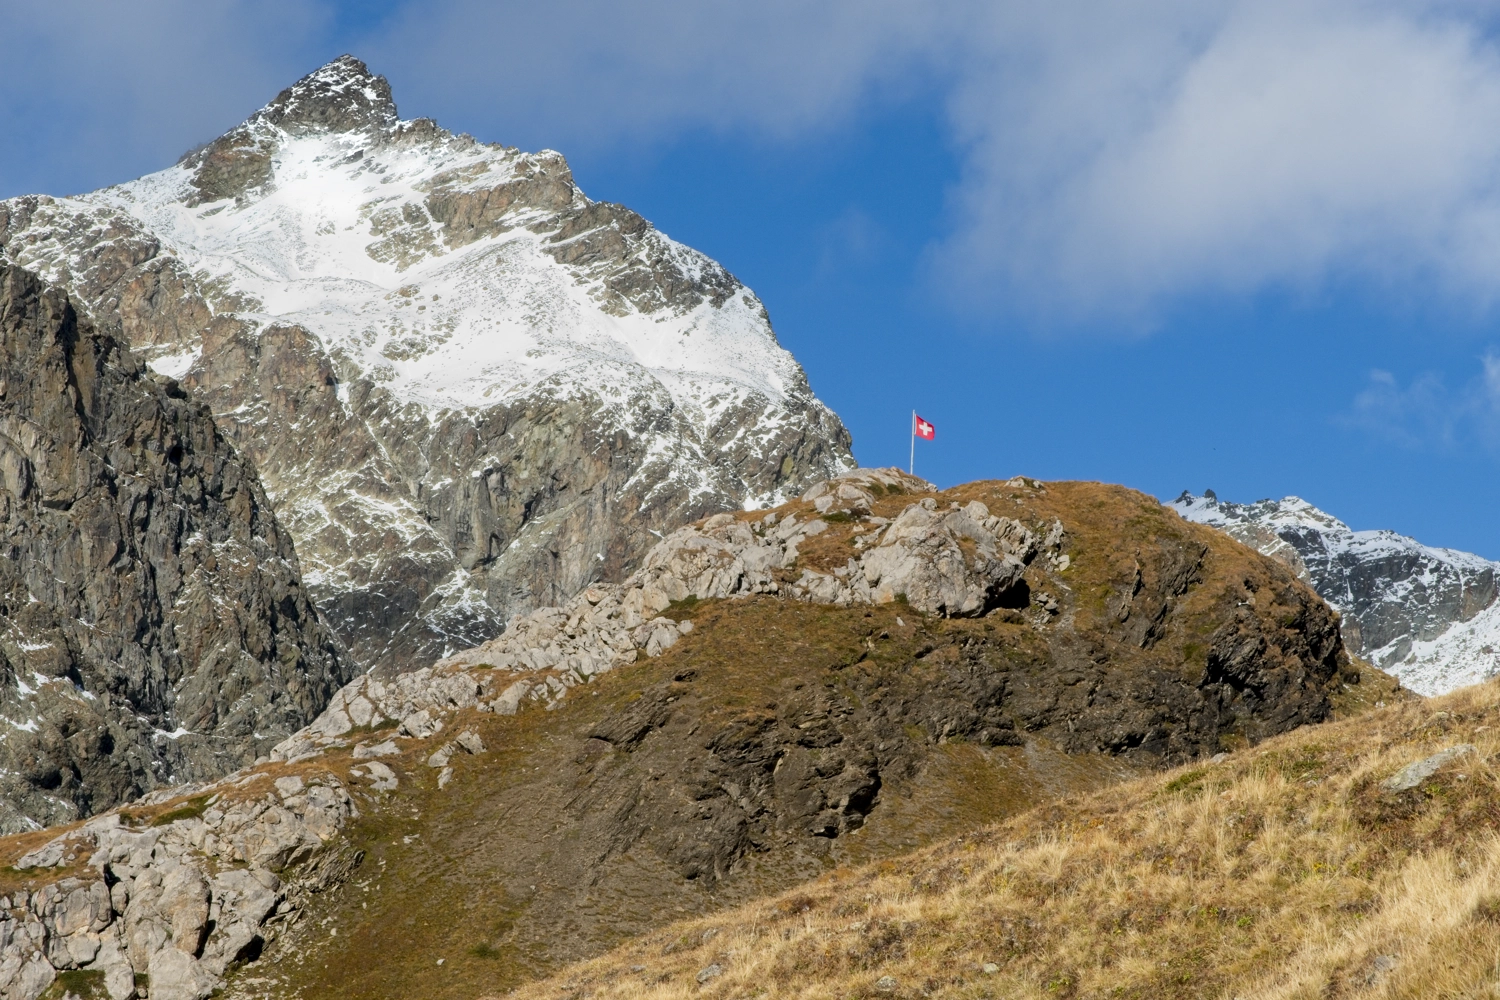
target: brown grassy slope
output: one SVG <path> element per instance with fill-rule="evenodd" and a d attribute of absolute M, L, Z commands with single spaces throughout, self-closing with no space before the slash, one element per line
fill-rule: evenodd
<path fill-rule="evenodd" d="M 383 758 L 402 778 L 394 794 L 360 796 L 363 817 L 349 830 L 350 842 L 368 854 L 353 881 L 315 903 L 300 926 L 246 976 L 271 978 L 253 995 L 357 998 L 472 996 L 474 992 L 514 985 L 684 916 L 717 911 L 817 876 L 830 868 L 894 855 L 1067 794 L 1136 774 L 1128 763 L 1098 754 L 1067 754 L 1042 738 L 1020 746 L 988 746 L 960 740 L 941 742 L 897 724 L 882 759 L 877 800 L 833 836 L 812 834 L 806 826 L 824 812 L 822 787 L 847 778 L 846 758 L 800 745 L 784 728 L 822 744 L 829 735 L 818 727 L 799 729 L 813 713 L 801 695 L 855 658 L 871 625 L 899 634 L 897 609 L 855 612 L 763 600 L 699 608 L 698 644 L 605 677 L 574 693 L 552 712 L 534 708 L 509 718 L 467 713 L 452 726 L 474 728 L 491 748 L 485 755 L 454 757 L 455 779 L 442 791 L 423 760 L 441 740 L 413 741 L 401 758 Z M 706 746 L 748 730 L 784 742 L 781 779 L 753 789 L 754 767 L 737 802 L 719 787 L 734 781 Z M 637 718 L 659 721 L 631 749 L 617 750 L 591 734 Z M 909 625 L 906 640 L 888 640 L 893 674 L 912 661 L 922 633 Z M 912 705 L 933 676 L 912 673 L 909 686 L 886 683 L 886 699 Z M 728 665 L 679 681 L 699 658 Z M 799 637 L 779 653 L 774 648 L 783 629 Z M 712 867 L 726 847 L 735 854 L 719 874 Z M 720 628 L 713 619 L 730 616 L 738 628 Z"/>
<path fill-rule="evenodd" d="M 914 855 L 828 876 L 783 895 L 709 918 L 678 924 L 515 992 L 517 998 L 647 999 L 748 997 L 1193 998 L 1493 997 L 1500 987 L 1500 684 L 1492 682 L 1439 699 L 1388 706 L 1361 717 L 1297 730 L 1211 765 L 1199 764 L 1053 804 Z M 1381 783 L 1409 763 L 1466 742 L 1475 746 L 1410 791 L 1388 792 Z"/>
<path fill-rule="evenodd" d="M 1358 673 L 1342 654 L 1331 611 L 1282 567 L 1123 488 L 1081 482 L 1019 487 L 983 482 L 936 496 L 940 503 L 976 499 L 1045 533 L 1054 517 L 1064 524 L 1068 567 L 1043 557 L 1028 572 L 1031 603 L 974 620 L 927 620 L 903 606 L 842 609 L 760 598 L 674 608 L 698 627 L 669 652 L 575 690 L 553 711 L 528 710 L 508 719 L 472 714 L 451 726 L 475 726 L 492 752 L 458 759 L 454 782 L 441 791 L 423 761 L 442 739 L 415 742 L 393 764 L 403 779 L 395 794 L 364 797 L 350 839 L 368 858 L 353 882 L 317 901 L 298 929 L 240 981 L 247 994 L 309 997 L 466 997 L 515 985 L 680 918 L 719 911 L 844 866 L 893 855 L 1167 761 L 1199 757 L 1325 716 Z M 802 553 L 818 565 L 843 565 L 867 524 L 839 520 Z M 894 517 L 916 496 L 881 497 L 875 513 Z"/>

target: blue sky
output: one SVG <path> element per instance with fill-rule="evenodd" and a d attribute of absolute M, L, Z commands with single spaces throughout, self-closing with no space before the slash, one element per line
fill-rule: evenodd
<path fill-rule="evenodd" d="M 918 444 L 917 471 L 942 484 L 1011 474 L 1118 481 L 1168 499 L 1186 487 L 1244 501 L 1296 492 L 1359 528 L 1385 527 L 1500 559 L 1500 522 L 1494 515 L 1500 442 L 1500 62 L 1493 40 L 1496 5 L 1472 0 L 1144 1 L 1133 5 L 861 2 L 729 4 L 660 0 L 624 5 L 578 0 L 542 5 L 472 0 L 222 3 L 143 0 L 121 16 L 118 4 L 64 0 L 46 6 L 0 0 L 0 55 L 12 69 L 0 89 L 0 196 L 82 191 L 156 169 L 235 124 L 299 75 L 348 50 L 390 78 L 401 110 L 489 140 L 566 152 L 586 193 L 632 206 L 669 234 L 712 255 L 755 289 L 818 392 L 848 423 L 862 464 L 905 464 L 911 408 L 938 424 L 937 442 Z"/>

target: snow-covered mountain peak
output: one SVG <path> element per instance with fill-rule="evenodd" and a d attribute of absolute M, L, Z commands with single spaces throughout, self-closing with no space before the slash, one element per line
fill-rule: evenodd
<path fill-rule="evenodd" d="M 435 623 L 418 645 L 425 651 L 483 640 L 513 611 L 563 600 L 589 582 L 628 571 L 656 532 L 717 509 L 773 504 L 853 465 L 845 428 L 813 395 L 800 365 L 778 344 L 760 300 L 718 263 L 664 235 L 627 207 L 588 199 L 559 152 L 528 152 L 448 132 L 429 119 L 400 120 L 388 84 L 353 57 L 342 57 L 294 84 L 244 122 L 172 167 L 130 182 L 73 198 L 27 197 L 0 203 L 0 253 L 62 285 L 107 328 L 117 328 L 152 367 L 202 394 L 256 464 L 309 569 L 306 578 L 360 630 L 384 643 L 400 621 Z"/>
<path fill-rule="evenodd" d="M 1213 490 L 1207 490 L 1203 496 L 1195 496 L 1187 490 L 1170 505 L 1187 519 L 1220 527 L 1233 523 L 1252 523 L 1274 525 L 1278 527 L 1303 527 L 1333 534 L 1350 535 L 1354 534 L 1346 524 L 1300 497 L 1288 496 L 1279 500 L 1265 499 L 1250 504 L 1220 503 Z"/>
<path fill-rule="evenodd" d="M 248 121 L 246 125 L 265 124 L 281 128 L 292 134 L 307 132 L 348 132 L 360 129 L 388 128 L 398 122 L 397 110 L 389 84 L 384 77 L 372 74 L 364 63 L 351 55 L 345 54 L 309 74 L 282 92 Z"/>
<path fill-rule="evenodd" d="M 1198 497 L 1186 491 L 1169 505 L 1186 519 L 1214 526 L 1265 554 L 1283 561 L 1344 615 L 1343 634 L 1349 649 L 1397 676 L 1411 688 L 1425 694 L 1438 693 L 1500 673 L 1500 600 L 1496 600 L 1500 564 L 1471 553 L 1429 546 L 1390 530 L 1352 530 L 1343 522 L 1297 496 L 1242 504 L 1220 501 L 1211 490 Z"/>
<path fill-rule="evenodd" d="M 436 409 L 484 406 L 563 379 L 619 390 L 661 388 L 706 421 L 752 394 L 777 402 L 808 391 L 799 366 L 776 342 L 760 300 L 710 259 L 665 237 L 628 208 L 590 201 L 576 185 L 564 157 L 550 150 L 532 154 L 451 134 L 430 122 L 397 120 L 387 84 L 349 56 L 309 75 L 221 139 L 170 169 L 72 201 L 80 208 L 104 207 L 129 216 L 213 285 L 232 291 L 220 306 L 267 323 L 295 323 L 318 334 L 344 371 L 367 373 L 403 400 Z M 165 367 L 171 374 L 185 374 L 190 360 L 174 349 Z"/>

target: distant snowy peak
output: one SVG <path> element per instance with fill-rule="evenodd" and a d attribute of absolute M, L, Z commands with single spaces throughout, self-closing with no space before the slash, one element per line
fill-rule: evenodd
<path fill-rule="evenodd" d="M 1354 531 L 1341 521 L 1298 497 L 1238 504 L 1218 500 L 1211 490 L 1199 497 L 1186 491 L 1169 505 L 1186 519 L 1213 526 L 1287 565 L 1344 615 L 1344 637 L 1351 650 L 1399 677 L 1409 688 L 1432 695 L 1500 674 L 1500 604 L 1496 598 L 1500 564 L 1467 552 L 1431 547 L 1389 530 Z"/>

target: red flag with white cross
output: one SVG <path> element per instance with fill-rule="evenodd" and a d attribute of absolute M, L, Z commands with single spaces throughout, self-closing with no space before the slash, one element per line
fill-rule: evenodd
<path fill-rule="evenodd" d="M 935 426 L 912 411 L 911 456 L 909 466 L 909 473 L 914 474 L 915 441 L 918 437 L 929 441 L 935 439 Z"/>

